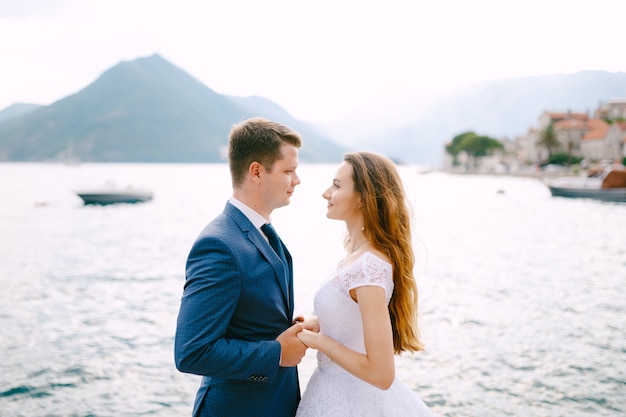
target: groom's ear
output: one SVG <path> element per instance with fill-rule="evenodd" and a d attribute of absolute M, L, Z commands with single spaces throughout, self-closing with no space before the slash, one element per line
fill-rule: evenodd
<path fill-rule="evenodd" d="M 258 162 L 254 161 L 256 162 L 252 162 L 249 166 L 248 171 L 249 176 L 253 179 L 253 181 L 260 181 L 261 171 L 263 169 L 262 165 Z"/>

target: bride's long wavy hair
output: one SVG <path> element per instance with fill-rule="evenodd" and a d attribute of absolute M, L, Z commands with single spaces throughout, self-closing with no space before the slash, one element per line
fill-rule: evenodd
<path fill-rule="evenodd" d="M 344 154 L 344 161 L 350 163 L 353 169 L 353 178 L 356 192 L 360 194 L 363 207 L 365 235 L 372 245 L 389 256 L 393 269 L 394 290 L 389 305 L 389 309 L 393 333 L 394 350 L 397 355 L 404 351 L 416 352 L 425 349 L 420 339 L 418 324 L 418 291 L 413 272 L 415 259 L 412 247 L 411 230 L 411 220 L 402 181 L 394 163 L 387 157 L 371 152 L 352 152 Z"/>

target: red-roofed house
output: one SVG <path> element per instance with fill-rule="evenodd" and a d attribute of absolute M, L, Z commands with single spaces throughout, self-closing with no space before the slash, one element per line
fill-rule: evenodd
<path fill-rule="evenodd" d="M 583 163 L 592 164 L 598 162 L 602 165 L 620 163 L 626 158 L 626 99 L 618 99 L 601 104 L 591 119 L 587 113 L 569 111 L 563 112 L 543 112 L 539 117 L 538 126 L 529 128 L 526 134 L 519 135 L 514 142 L 501 141 L 505 147 L 505 152 L 497 153 L 474 164 L 473 169 L 496 171 L 500 170 L 513 171 L 526 164 L 532 164 L 536 166 L 545 163 L 548 159 L 548 153 L 546 149 L 538 144 L 546 128 L 552 124 L 556 137 L 560 144 L 560 149 L 556 151 L 583 158 Z"/>
<path fill-rule="evenodd" d="M 569 148 L 572 155 L 581 156 L 580 144 L 586 130 L 586 124 L 589 119 L 588 113 L 566 111 L 568 112 L 551 112 L 545 111 L 539 116 L 538 127 L 529 129 L 526 135 L 523 135 L 516 138 L 517 152 L 518 158 L 522 161 L 536 164 L 545 161 L 548 157 L 547 150 L 537 145 L 542 132 L 552 123 L 555 129 L 558 139 L 561 144 L 562 152 L 567 152 Z"/>
<path fill-rule="evenodd" d="M 566 120 L 577 120 L 585 122 L 589 119 L 588 113 L 574 112 L 569 111 L 565 112 L 551 112 L 545 111 L 540 117 L 538 127 L 539 130 L 545 130 L 550 123 L 554 124 Z"/>
<path fill-rule="evenodd" d="M 591 128 L 591 126 L 597 125 L 596 121 L 606 124 L 604 121 L 596 119 L 587 120 L 580 118 L 570 118 L 557 121 L 553 123 L 554 130 L 561 145 L 561 150 L 575 156 L 582 156 L 581 143 L 583 138 Z"/>
<path fill-rule="evenodd" d="M 573 112 L 543 112 L 539 118 L 538 127 L 529 129 L 526 135 L 519 136 L 516 140 L 518 158 L 529 163 L 540 163 L 546 160 L 548 155 L 546 150 L 536 145 L 543 131 L 552 123 L 557 138 L 561 145 L 559 152 L 563 152 L 592 161 L 610 161 L 621 160 L 626 154 L 626 134 L 625 123 L 616 121 L 610 124 L 606 120 L 620 120 L 626 118 L 626 100 L 615 100 L 602 104 L 595 112 L 596 117 L 590 118 L 587 113 Z"/>
<path fill-rule="evenodd" d="M 590 126 L 590 130 L 584 135 L 581 145 L 583 156 L 587 159 L 594 161 L 620 161 L 625 156 L 624 152 L 626 152 L 624 143 L 626 140 L 626 123 L 615 122 L 611 124 L 599 119 L 591 119 L 595 122 Z"/>

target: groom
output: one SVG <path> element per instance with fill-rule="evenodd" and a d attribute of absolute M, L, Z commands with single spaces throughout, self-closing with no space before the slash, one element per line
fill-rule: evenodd
<path fill-rule="evenodd" d="M 306 348 L 296 336 L 301 329 L 300 324 L 293 325 L 293 277 L 291 256 L 280 240 L 266 226 L 274 209 L 287 205 L 300 180 L 296 173 L 301 137 L 288 127 L 262 118 L 252 118 L 234 126 L 230 133 L 228 150 L 233 192 L 222 213 L 207 225 L 194 243 L 187 260 L 185 284 L 177 324 L 175 343 L 175 358 L 177 370 L 203 376 L 194 405 L 193 416 L 242 416 L 293 417 L 300 399 L 297 365 L 305 354 Z"/>

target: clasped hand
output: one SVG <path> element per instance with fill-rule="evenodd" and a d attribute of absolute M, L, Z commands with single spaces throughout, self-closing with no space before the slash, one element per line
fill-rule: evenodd
<path fill-rule="evenodd" d="M 300 338 L 300 333 L 306 330 L 308 332 L 319 332 L 319 322 L 316 316 L 306 320 L 303 316 L 299 316 L 294 319 L 294 324 L 278 336 L 276 340 L 281 344 L 281 356 L 280 367 L 292 367 L 298 365 L 301 361 L 305 354 L 306 350 L 309 346 Z"/>

